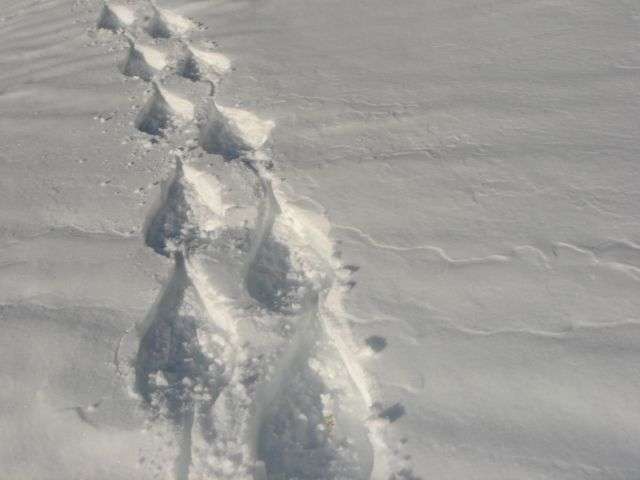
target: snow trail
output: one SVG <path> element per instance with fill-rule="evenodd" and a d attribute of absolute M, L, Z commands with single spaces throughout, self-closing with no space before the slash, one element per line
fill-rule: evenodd
<path fill-rule="evenodd" d="M 296 207 L 273 174 L 268 145 L 273 124 L 246 110 L 222 106 L 214 102 L 215 86 L 230 68 L 229 60 L 220 53 L 192 46 L 188 34 L 198 23 L 149 2 L 132 7 L 104 4 L 97 26 L 125 35 L 130 47 L 120 69 L 123 74 L 150 82 L 152 93 L 134 123 L 137 129 L 154 137 L 162 137 L 175 148 L 175 171 L 163 187 L 161 199 L 146 224 L 145 244 L 174 263 L 173 271 L 144 326 L 133 366 L 136 390 L 151 413 L 150 429 L 163 431 L 162 422 L 171 425 L 175 456 L 166 475 L 177 480 L 216 478 L 221 479 L 385 479 L 393 476 L 384 435 L 386 421 L 374 412 L 375 388 L 356 357 L 357 351 L 341 306 L 351 272 L 335 257 L 329 222 L 321 215 Z M 212 86 L 209 96 L 184 95 L 165 86 L 179 78 Z M 178 54 L 166 54 L 167 47 Z"/>

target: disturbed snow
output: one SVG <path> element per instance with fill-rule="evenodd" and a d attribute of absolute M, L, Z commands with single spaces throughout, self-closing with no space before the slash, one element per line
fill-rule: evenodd
<path fill-rule="evenodd" d="M 637 207 L 638 11 L 632 2 L 523 1 L 409 1 L 392 7 L 381 1 L 238 2 L 53 0 L 2 4 L 0 95 L 0 193 L 1 375 L 5 387 L 0 395 L 0 463 L 9 478 L 326 479 L 630 479 L 640 475 L 637 361 L 640 264 Z"/>

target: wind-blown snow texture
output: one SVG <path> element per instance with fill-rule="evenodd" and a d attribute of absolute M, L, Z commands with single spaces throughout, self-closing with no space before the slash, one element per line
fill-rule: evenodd
<path fill-rule="evenodd" d="M 0 466 L 6 478 L 185 479 L 633 479 L 640 476 L 640 381 L 636 369 L 640 344 L 640 237 L 638 233 L 640 9 L 631 1 L 379 1 L 136 1 L 53 0 L 0 3 L 0 351 Z"/>

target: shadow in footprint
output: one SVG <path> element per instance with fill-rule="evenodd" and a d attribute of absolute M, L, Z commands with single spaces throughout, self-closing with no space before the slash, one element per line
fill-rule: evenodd
<path fill-rule="evenodd" d="M 260 247 L 254 260 L 250 266 L 246 279 L 246 289 L 250 296 L 266 309 L 277 312 L 288 314 L 297 312 L 304 306 L 312 302 L 317 295 L 313 290 L 302 272 L 296 272 L 292 267 L 290 259 L 290 252 L 288 247 L 268 236 Z"/>
<path fill-rule="evenodd" d="M 155 74 L 162 70 L 167 65 L 162 54 L 149 47 L 143 47 L 137 46 L 133 38 L 127 37 L 129 44 L 129 48 L 126 57 L 120 62 L 119 67 L 120 71 L 125 75 L 131 77 L 138 77 L 146 81 L 152 80 Z M 154 60 L 151 64 L 146 55 L 149 55 Z"/>
<path fill-rule="evenodd" d="M 210 373 L 211 360 L 202 353 L 197 335 L 198 319 L 190 305 L 185 300 L 187 289 L 191 287 L 187 277 L 182 257 L 179 253 L 176 257 L 176 266 L 172 276 L 151 315 L 151 322 L 141 340 L 135 362 L 135 385 L 144 402 L 150 407 L 154 415 L 166 415 L 179 431 L 180 447 L 179 456 L 175 462 L 179 480 L 188 478 L 189 465 L 191 461 L 191 430 L 193 426 L 195 403 L 193 393 L 195 388 L 208 393 L 212 404 L 220 387 L 217 381 Z"/>
<path fill-rule="evenodd" d="M 270 121 L 265 121 L 248 111 L 235 108 L 222 107 L 211 101 L 201 116 L 199 141 L 200 145 L 207 153 L 218 154 L 227 159 L 239 158 L 245 152 L 254 152 L 260 149 L 268 140 L 274 123 Z"/>
<path fill-rule="evenodd" d="M 182 242 L 185 236 L 185 230 L 188 223 L 188 212 L 189 208 L 185 197 L 184 188 L 181 182 L 183 175 L 182 168 L 179 163 L 174 177 L 162 193 L 161 203 L 159 208 L 152 217 L 146 229 L 145 236 L 145 243 L 157 253 L 166 256 L 170 256 L 178 244 Z"/>
<path fill-rule="evenodd" d="M 215 108 L 211 108 L 206 122 L 200 130 L 200 146 L 208 153 L 220 155 L 227 160 L 232 160 L 238 158 L 242 153 L 243 149 L 241 144 L 229 131 L 225 120 L 219 112 Z"/>
<path fill-rule="evenodd" d="M 182 17 L 172 12 L 154 7 L 152 16 L 151 16 L 145 29 L 152 38 L 162 38 L 166 39 L 171 37 L 178 36 L 188 30 L 189 26 L 189 22 Z"/>
<path fill-rule="evenodd" d="M 176 73 L 181 76 L 188 79 L 193 81 L 197 81 L 201 80 L 201 70 L 199 64 L 189 49 L 185 49 L 185 53 L 178 60 L 176 64 Z"/>
<path fill-rule="evenodd" d="M 320 398 L 324 388 L 320 380 L 312 374 L 302 383 L 296 374 L 294 378 L 299 384 L 285 386 L 289 391 L 282 397 L 276 411 L 260 432 L 259 445 L 259 456 L 264 461 L 269 478 L 327 478 L 327 468 L 333 456 L 326 442 L 326 433 L 317 427 L 325 425 Z"/>
<path fill-rule="evenodd" d="M 115 32 L 122 30 L 133 23 L 134 19 L 134 15 L 127 7 L 121 6 L 113 6 L 105 3 L 102 8 L 97 21 L 97 27 Z"/>
<path fill-rule="evenodd" d="M 167 128 L 178 125 L 182 122 L 190 122 L 194 117 L 194 107 L 192 103 L 187 100 L 169 92 L 160 86 L 158 82 L 152 82 L 153 93 L 136 118 L 135 124 L 137 129 L 145 133 L 152 135 L 162 135 Z"/>
<path fill-rule="evenodd" d="M 368 469 L 362 465 L 350 442 L 357 439 L 338 438 L 343 434 L 337 434 L 338 426 L 334 417 L 326 414 L 322 398 L 330 393 L 317 373 L 306 365 L 297 371 L 292 372 L 283 386 L 282 393 L 259 434 L 258 456 L 265 466 L 268 479 L 331 480 L 343 479 L 362 480 L 368 477 Z"/>

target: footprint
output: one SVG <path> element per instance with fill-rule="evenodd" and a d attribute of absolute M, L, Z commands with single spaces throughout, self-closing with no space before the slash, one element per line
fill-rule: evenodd
<path fill-rule="evenodd" d="M 135 121 L 136 129 L 154 136 L 170 132 L 168 142 L 180 153 L 175 172 L 162 191 L 159 205 L 145 226 L 146 245 L 174 262 L 174 270 L 158 301 L 148 315 L 134 365 L 136 388 L 160 430 L 169 428 L 170 455 L 175 457 L 173 479 L 218 478 L 362 480 L 389 476 L 376 458 L 381 449 L 367 419 L 372 401 L 364 372 L 354 366 L 341 326 L 324 296 L 344 290 L 344 276 L 359 269 L 354 264 L 341 267 L 330 262 L 330 239 L 289 204 L 274 187 L 275 178 L 257 158 L 267 158 L 264 148 L 275 124 L 248 111 L 216 104 L 213 97 L 218 78 L 231 69 L 230 59 L 221 54 L 192 46 L 187 35 L 197 26 L 193 21 L 157 6 L 150 0 L 152 12 L 143 28 L 153 38 L 175 38 L 165 43 L 180 49 L 173 57 L 152 46 L 140 44 L 128 33 L 129 50 L 119 67 L 123 74 L 151 81 L 151 94 Z M 168 83 L 181 77 L 211 85 L 209 101 L 197 118 L 198 142 L 192 137 L 195 104 L 171 92 L 155 78 L 160 72 Z M 97 25 L 118 33 L 135 23 L 135 14 L 130 8 L 104 3 Z M 404 406 L 397 404 L 378 412 L 379 417 L 393 423 L 405 414 Z M 372 336 L 365 341 L 374 352 L 386 348 L 384 337 Z M 225 161 L 243 156 L 240 162 Z"/>
<path fill-rule="evenodd" d="M 392 423 L 398 420 L 407 413 L 404 406 L 401 403 L 397 403 L 381 411 L 378 416 L 383 419 L 385 419 Z"/>
<path fill-rule="evenodd" d="M 158 303 L 151 313 L 149 325 L 142 337 L 135 361 L 135 381 L 136 389 L 153 414 L 169 421 L 175 427 L 175 435 L 179 445 L 175 460 L 176 479 L 187 479 L 191 461 L 192 432 L 196 424 L 200 430 L 206 427 L 208 419 L 198 412 L 209 411 L 221 391 L 224 382 L 222 368 L 216 364 L 210 344 L 205 350 L 200 342 L 199 331 L 206 327 L 204 310 L 186 274 L 183 257 L 177 254 L 174 271 Z"/>
<path fill-rule="evenodd" d="M 220 53 L 201 50 L 194 47 L 185 42 L 182 47 L 181 52 L 176 63 L 176 73 L 193 81 L 197 81 L 212 74 L 217 77 L 223 75 L 231 68 L 231 64 L 228 58 Z"/>
<path fill-rule="evenodd" d="M 194 107 L 192 103 L 169 92 L 160 86 L 156 81 L 152 83 L 153 92 L 150 98 L 139 114 L 136 120 L 136 128 L 141 131 L 153 135 L 159 135 L 169 126 L 177 122 L 187 122 L 194 119 Z"/>
<path fill-rule="evenodd" d="M 128 52 L 126 57 L 120 65 L 120 70 L 125 76 L 138 77 L 146 81 L 150 81 L 158 73 L 164 69 L 167 65 L 166 57 L 162 52 L 154 48 L 136 43 L 132 37 L 127 36 L 127 40 L 129 44 Z"/>
<path fill-rule="evenodd" d="M 245 282 L 247 291 L 251 297 L 268 310 L 280 313 L 291 314 L 301 311 L 310 304 L 317 301 L 317 295 L 303 271 L 295 269 L 292 264 L 290 250 L 286 245 L 269 236 L 262 242 L 255 259 L 250 265 Z"/>
<path fill-rule="evenodd" d="M 373 454 L 364 425 L 359 421 L 360 415 L 357 395 L 350 391 L 349 379 L 343 378 L 344 370 L 335 370 L 339 365 L 330 365 L 323 360 L 323 353 L 317 351 L 313 346 L 321 337 L 321 333 L 312 325 L 305 325 L 306 334 L 300 343 L 287 371 L 282 374 L 284 379 L 278 389 L 278 394 L 271 402 L 271 407 L 265 411 L 259 434 L 257 452 L 269 479 L 290 478 L 313 480 L 319 479 L 336 480 L 342 479 L 365 480 L 370 478 L 373 461 Z M 331 385 L 325 384 L 324 377 L 331 378 Z"/>
<path fill-rule="evenodd" d="M 211 100 L 200 128 L 200 146 L 209 153 L 219 154 L 231 159 L 239 157 L 243 151 L 255 151 L 261 148 L 267 141 L 274 126 L 274 122 L 262 120 L 251 112 L 235 108 L 218 106 L 215 102 Z"/>
<path fill-rule="evenodd" d="M 105 2 L 100 13 L 97 23 L 98 28 L 110 30 L 116 32 L 126 29 L 126 27 L 132 25 L 135 20 L 135 15 L 133 11 L 127 7 L 120 5 L 111 4 L 107 2 Z"/>
<path fill-rule="evenodd" d="M 185 34 L 196 26 L 192 21 L 180 15 L 168 10 L 158 8 L 156 5 L 153 5 L 153 13 L 146 27 L 147 33 L 154 38 L 164 38 L 179 37 Z"/>
<path fill-rule="evenodd" d="M 150 217 L 145 228 L 145 244 L 159 254 L 169 257 L 176 251 L 177 246 L 181 240 L 182 230 L 188 223 L 188 215 L 184 190 L 181 181 L 183 174 L 182 164 L 178 163 L 176 170 L 171 179 L 162 186 L 161 198 L 157 209 Z"/>

